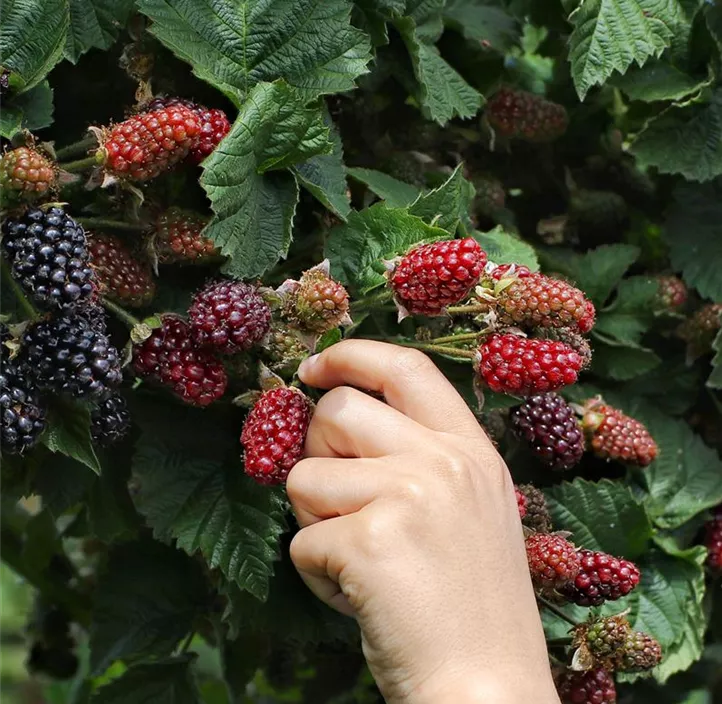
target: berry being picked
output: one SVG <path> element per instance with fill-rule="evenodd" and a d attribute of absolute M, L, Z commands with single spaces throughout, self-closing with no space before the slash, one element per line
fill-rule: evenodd
<path fill-rule="evenodd" d="M 126 436 L 130 428 L 131 417 L 124 398 L 118 393 L 114 393 L 98 403 L 91 413 L 91 434 L 94 441 L 102 446 L 112 445 L 119 441 Z"/>
<path fill-rule="evenodd" d="M 592 399 L 585 404 L 585 410 L 582 423 L 585 432 L 589 438 L 589 447 L 599 458 L 619 461 L 645 468 L 658 456 L 658 447 L 655 441 L 643 423 L 604 403 L 597 399 Z"/>
<path fill-rule="evenodd" d="M 262 354 L 270 369 L 277 373 L 287 372 L 294 373 L 303 359 L 310 355 L 310 348 L 290 329 L 281 325 L 273 324 L 263 344 Z"/>
<path fill-rule="evenodd" d="M 527 396 L 536 393 L 554 391 L 566 385 L 575 383 L 583 365 L 582 357 L 573 349 L 563 342 L 528 338 L 513 334 L 502 334 L 496 333 L 489 336 L 478 349 L 475 367 L 481 381 L 493 391 L 518 396 Z"/>
<path fill-rule="evenodd" d="M 2 245 L 11 266 L 13 276 L 25 291 L 39 307 L 46 309 L 71 307 L 90 300 L 95 292 L 95 274 L 89 263 L 89 254 L 84 229 L 60 207 L 51 207 L 46 209 L 32 208 L 19 217 L 6 219 L 2 226 Z"/>
<path fill-rule="evenodd" d="M 7 354 L 3 354 L 0 364 L 0 381 L 1 447 L 3 453 L 14 454 L 22 454 L 36 444 L 45 428 L 45 409 L 32 381 L 23 373 L 14 360 L 6 359 Z"/>
<path fill-rule="evenodd" d="M 614 601 L 630 593 L 639 583 L 641 575 L 639 570 L 634 563 L 620 558 L 616 558 L 608 554 L 580 548 L 578 555 L 580 569 L 573 581 L 561 590 L 564 596 L 569 600 L 581 606 L 598 606 L 607 601 Z"/>
<path fill-rule="evenodd" d="M 722 324 L 722 303 L 708 303 L 699 309 L 689 318 L 679 326 L 677 333 L 680 338 L 687 342 L 687 349 L 688 357 L 694 359 L 709 353 L 712 349 L 712 344 Z"/>
<path fill-rule="evenodd" d="M 55 187 L 57 179 L 57 171 L 53 163 L 43 154 L 35 148 L 23 146 L 5 152 L 0 158 L 0 205 L 4 206 L 14 202 L 27 201 L 32 201 L 52 191 Z"/>
<path fill-rule="evenodd" d="M 222 364 L 211 352 L 199 348 L 192 338 L 189 324 L 178 316 L 167 314 L 161 316 L 161 326 L 153 330 L 151 336 L 133 348 L 133 368 L 139 376 L 154 380 L 170 388 L 180 399 L 189 404 L 204 407 L 217 400 L 224 394 L 227 384 L 227 374 Z"/>
<path fill-rule="evenodd" d="M 538 533 L 550 533 L 552 530 L 552 523 L 551 518 L 543 492 L 531 484 L 518 485 L 518 489 L 526 498 L 526 513 L 522 521 L 524 525 Z"/>
<path fill-rule="evenodd" d="M 567 671 L 556 682 L 557 690 L 562 704 L 616 704 L 617 700 L 616 688 L 613 678 L 609 672 L 601 667 L 590 671 L 579 672 Z"/>
<path fill-rule="evenodd" d="M 662 656 L 662 651 L 660 643 L 647 633 L 634 631 L 630 631 L 627 635 L 624 644 L 616 655 L 614 661 L 615 670 L 623 672 L 641 672 L 651 669 L 660 663 Z"/>
<path fill-rule="evenodd" d="M 589 623 L 584 623 L 577 626 L 574 632 L 574 645 L 578 647 L 586 647 L 596 660 L 606 661 L 610 657 L 615 655 L 623 648 L 632 629 L 626 617 L 621 615 L 606 617 L 601 617 Z"/>
<path fill-rule="evenodd" d="M 580 461 L 584 451 L 584 436 L 573 409 L 562 397 L 554 393 L 532 395 L 511 413 L 511 424 L 517 436 L 524 439 L 538 458 L 553 469 L 563 470 L 572 468 Z"/>
<path fill-rule="evenodd" d="M 23 336 L 23 349 L 21 355 L 23 371 L 34 380 L 41 390 L 64 394 L 79 399 L 97 399 L 119 385 L 122 379 L 120 355 L 98 323 L 99 312 L 80 310 L 62 314 L 38 322 L 28 327 Z"/>
<path fill-rule="evenodd" d="M 208 222 L 207 218 L 196 213 L 175 207 L 171 207 L 160 215 L 155 224 L 155 247 L 159 262 L 164 263 L 199 263 L 219 256 L 219 251 L 211 240 L 202 236 L 202 232 Z"/>
<path fill-rule="evenodd" d="M 657 277 L 658 287 L 657 293 L 654 300 L 654 306 L 657 310 L 664 311 L 673 311 L 681 306 L 686 302 L 688 295 L 687 287 L 681 279 L 672 275 L 661 275 Z"/>
<path fill-rule="evenodd" d="M 100 132 L 98 154 L 107 173 L 116 178 L 141 182 L 152 179 L 184 160 L 193 148 L 198 146 L 201 134 L 201 120 L 195 111 L 182 104 L 175 104 L 132 116 L 126 120 Z"/>
<path fill-rule="evenodd" d="M 565 108 L 538 95 L 504 86 L 491 97 L 487 104 L 485 113 L 487 121 L 497 134 L 507 138 L 514 138 L 532 142 L 550 142 L 563 135 L 567 128 L 568 118 Z"/>
<path fill-rule="evenodd" d="M 191 333 L 196 344 L 203 347 L 210 347 L 223 354 L 232 354 L 249 349 L 260 342 L 270 329 L 271 317 L 270 307 L 259 293 L 257 287 L 243 282 L 222 280 L 210 284 L 196 294 L 188 311 Z"/>
<path fill-rule="evenodd" d="M 525 542 L 528 562 L 532 581 L 535 587 L 544 591 L 558 591 L 571 584 L 579 572 L 580 564 L 575 546 L 560 535 L 535 533 L 527 537 Z"/>
<path fill-rule="evenodd" d="M 705 533 L 703 542 L 708 552 L 706 562 L 707 566 L 714 571 L 718 571 L 722 572 L 722 505 L 716 509 L 712 519 L 705 524 Z"/>
<path fill-rule="evenodd" d="M 398 303 L 402 309 L 410 314 L 420 314 L 430 316 L 441 315 L 446 307 L 461 302 L 478 282 L 487 260 L 487 255 L 473 238 L 467 238 L 462 240 L 453 240 L 418 246 L 407 253 L 398 263 L 389 275 L 389 282 Z"/>
<path fill-rule="evenodd" d="M 299 390 L 288 386 L 265 391 L 251 409 L 243 427 L 241 440 L 244 450 L 245 473 L 261 484 L 279 484 L 284 482 L 292 468 L 302 457 L 306 434 L 311 420 L 312 410 L 310 400 Z"/>
<path fill-rule="evenodd" d="M 113 300 L 130 307 L 143 307 L 149 304 L 155 294 L 156 286 L 149 266 L 144 265 L 134 257 L 120 238 L 109 234 L 91 234 L 88 239 L 90 261 L 96 272 L 96 276 L 101 293 Z"/>
<path fill-rule="evenodd" d="M 520 517 L 520 519 L 524 519 L 526 515 L 527 511 L 527 505 L 528 501 L 525 495 L 519 488 L 515 486 L 514 488 L 517 505 Z"/>
<path fill-rule="evenodd" d="M 595 319 L 595 308 L 579 289 L 564 281 L 550 277 L 540 273 L 530 273 L 524 276 L 512 275 L 512 280 L 506 286 L 503 277 L 496 298 L 497 311 L 501 324 L 523 326 L 534 328 L 563 327 L 577 328 L 581 333 L 587 333 L 592 329 Z"/>

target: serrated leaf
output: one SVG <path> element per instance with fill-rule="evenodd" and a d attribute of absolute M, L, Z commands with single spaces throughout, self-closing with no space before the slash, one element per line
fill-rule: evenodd
<path fill-rule="evenodd" d="M 361 293 L 365 293 L 372 289 L 385 283 L 383 261 L 405 253 L 412 245 L 452 238 L 448 232 L 440 228 L 428 225 L 420 218 L 410 214 L 406 208 L 391 208 L 382 202 L 350 215 L 347 224 L 331 229 L 326 242 L 325 255 L 330 261 L 334 277 Z"/>
<path fill-rule="evenodd" d="M 395 25 L 404 40 L 410 55 L 415 75 L 419 85 L 419 100 L 423 109 L 431 119 L 443 125 L 455 117 L 466 119 L 474 116 L 482 106 L 483 100 L 481 94 L 469 85 L 455 69 L 442 58 L 436 46 L 426 43 L 420 35 L 416 24 L 410 16 L 395 20 Z"/>
<path fill-rule="evenodd" d="M 81 55 L 92 48 L 107 49 L 113 44 L 126 24 L 134 5 L 134 0 L 69 0 L 70 17 L 67 40 L 64 50 L 64 57 L 76 64 Z"/>
<path fill-rule="evenodd" d="M 249 278 L 261 275 L 287 253 L 291 240 L 291 225 L 298 197 L 298 187 L 294 177 L 287 172 L 271 173 L 266 172 L 286 168 L 332 148 L 320 108 L 305 108 L 304 100 L 296 90 L 280 81 L 270 84 L 262 83 L 253 88 L 246 102 L 242 105 L 232 129 L 223 141 L 203 163 L 202 185 L 210 199 L 215 216 L 203 233 L 215 242 L 229 259 L 223 266 L 223 272 L 237 278 Z"/>
<path fill-rule="evenodd" d="M 48 81 L 43 81 L 28 91 L 12 97 L 9 101 L 4 101 L 0 113 L 0 136 L 11 139 L 15 133 L 22 129 L 33 131 L 47 127 L 53 123 L 53 92 L 49 85 Z"/>
<path fill-rule="evenodd" d="M 665 101 L 670 100 L 678 101 L 698 92 L 710 83 L 710 79 L 689 75 L 663 58 L 659 60 L 648 61 L 643 67 L 631 66 L 623 76 L 614 77 L 613 84 L 620 89 L 632 100 L 647 102 Z"/>
<path fill-rule="evenodd" d="M 444 229 L 451 233 L 455 233 L 460 224 L 469 222 L 469 211 L 474 195 L 474 187 L 463 175 L 463 165 L 459 165 L 444 183 L 434 190 L 423 193 L 410 205 L 409 210 L 411 214 L 422 218 L 425 222 Z"/>
<path fill-rule="evenodd" d="M 374 193 L 386 202 L 387 206 L 402 208 L 410 204 L 420 196 L 422 190 L 417 187 L 399 180 L 382 172 L 365 168 L 356 167 L 347 169 L 348 175 L 364 184 Z"/>
<path fill-rule="evenodd" d="M 191 668 L 193 656 L 181 656 L 149 663 L 140 664 L 130 668 L 117 678 L 96 690 L 90 700 L 91 704 L 201 704 L 201 700 Z"/>
<path fill-rule="evenodd" d="M 705 182 L 722 174 L 722 89 L 718 89 L 712 95 L 709 102 L 676 106 L 672 106 L 656 117 L 649 121 L 630 146 L 630 150 L 636 157 L 641 168 L 655 166 L 661 173 L 681 174 L 688 180 Z"/>
<path fill-rule="evenodd" d="M 652 305 L 658 290 L 658 283 L 653 277 L 636 276 L 624 279 L 620 282 L 615 299 L 612 304 L 599 313 L 594 327 L 595 331 L 611 337 L 620 342 L 638 345 L 642 336 L 651 326 L 654 320 Z"/>
<path fill-rule="evenodd" d="M 521 37 L 521 28 L 518 20 L 502 7 L 497 6 L 485 0 L 447 0 L 443 13 L 445 25 L 459 32 L 468 39 L 480 42 L 485 46 L 503 54 L 508 53 L 511 49 L 519 44 Z"/>
<path fill-rule="evenodd" d="M 718 389 L 722 389 L 722 330 L 719 331 L 715 339 L 712 346 L 715 353 L 712 362 L 712 371 L 707 380 L 706 385 L 711 388 Z"/>
<path fill-rule="evenodd" d="M 722 302 L 722 280 L 719 263 L 722 259 L 722 178 L 711 183 L 700 185 L 681 183 L 675 189 L 671 206 L 667 212 L 663 236 L 669 247 L 669 256 L 674 269 L 681 272 L 686 283 L 697 289 L 702 297 Z"/>
<path fill-rule="evenodd" d="M 661 3 L 657 0 L 585 0 L 570 17 L 574 29 L 569 39 L 570 46 L 569 57 L 572 75 L 578 95 L 583 101 L 591 87 L 604 83 L 615 71 L 623 73 L 635 62 L 641 66 L 651 57 L 657 57 L 672 43 L 673 31 L 669 25 L 678 18 L 682 11 L 676 0 Z"/>
<path fill-rule="evenodd" d="M 595 340 L 593 344 L 592 371 L 597 375 L 617 381 L 628 381 L 651 371 L 661 364 L 661 359 L 653 350 L 628 342 L 620 342 L 612 338 L 605 336 L 595 330 L 593 333 Z"/>
<path fill-rule="evenodd" d="M 514 235 L 505 232 L 500 225 L 486 233 L 476 231 L 472 233 L 474 237 L 488 255 L 489 260 L 497 264 L 513 263 L 527 267 L 532 271 L 539 271 L 539 264 L 535 250 L 531 245 Z"/>
<path fill-rule="evenodd" d="M 24 90 L 27 90 L 41 82 L 62 57 L 69 23 L 69 12 L 67 0 L 4 0 L 0 17 L 0 55 L 3 67 L 19 74 Z"/>
<path fill-rule="evenodd" d="M 203 611 L 207 598 L 203 575 L 197 562 L 178 550 L 151 540 L 147 539 L 117 546 L 110 552 L 105 570 L 101 573 L 95 598 L 90 633 L 90 666 L 93 673 L 100 674 L 116 660 L 138 659 L 150 656 L 161 657 L 168 656 L 191 629 L 195 616 Z"/>
<path fill-rule="evenodd" d="M 283 501 L 279 492 L 257 484 L 244 475 L 237 439 L 239 431 L 236 420 L 219 411 L 186 409 L 147 401 L 133 413 L 142 430 L 133 459 L 133 472 L 141 487 L 134 501 L 158 539 L 165 541 L 176 540 L 177 546 L 191 555 L 201 552 L 210 567 L 220 569 L 226 577 L 258 599 L 266 599 L 274 562 L 278 557 L 278 538 L 285 528 L 283 516 Z"/>
<path fill-rule="evenodd" d="M 578 478 L 571 482 L 563 482 L 546 492 L 555 528 L 573 532 L 571 541 L 588 549 L 605 551 L 614 555 L 633 559 L 644 553 L 652 534 L 652 525 L 643 505 L 636 500 L 629 488 L 620 483 L 607 480 L 593 482 Z"/>
<path fill-rule="evenodd" d="M 90 407 L 81 403 L 55 399 L 50 411 L 48 421 L 48 427 L 41 440 L 51 451 L 61 453 L 82 463 L 98 475 L 101 471 L 101 467 L 93 446 L 90 429 L 91 425 Z"/>
<path fill-rule="evenodd" d="M 306 101 L 322 95 L 353 90 L 357 77 L 367 72 L 366 64 L 371 60 L 369 44 L 365 34 L 350 25 L 350 4 L 344 0 L 327 0 L 323 2 L 309 2 L 305 0 L 203 0 L 138 0 L 139 10 L 152 19 L 151 32 L 178 57 L 190 63 L 196 75 L 225 93 L 238 104 L 248 95 L 256 84 L 283 78 Z"/>

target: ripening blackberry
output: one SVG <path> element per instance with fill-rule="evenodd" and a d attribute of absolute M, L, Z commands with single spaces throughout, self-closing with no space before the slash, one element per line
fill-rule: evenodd
<path fill-rule="evenodd" d="M 567 128 L 568 118 L 566 109 L 562 106 L 533 93 L 504 86 L 498 90 L 488 101 L 485 111 L 487 121 L 496 132 L 504 137 L 532 142 L 550 142 L 563 135 Z"/>
<path fill-rule="evenodd" d="M 51 207 L 46 209 L 32 208 L 19 217 L 6 219 L 2 226 L 3 237 L 2 243 L 5 254 L 11 266 L 13 276 L 37 306 L 46 309 L 71 307 L 89 301 L 95 293 L 96 281 L 94 271 L 90 265 L 87 239 L 83 228 L 60 207 Z"/>
<path fill-rule="evenodd" d="M 158 218 L 155 224 L 154 240 L 155 248 L 160 263 L 172 263 L 185 264 L 200 263 L 219 257 L 219 251 L 213 241 L 203 236 L 202 232 L 208 223 L 208 219 L 199 214 L 176 207 L 172 207 L 163 212 Z"/>
<path fill-rule="evenodd" d="M 0 158 L 0 206 L 25 201 L 34 201 L 47 194 L 55 188 L 57 179 L 57 169 L 49 158 L 33 147 L 22 146 L 15 149 L 6 151 Z"/>

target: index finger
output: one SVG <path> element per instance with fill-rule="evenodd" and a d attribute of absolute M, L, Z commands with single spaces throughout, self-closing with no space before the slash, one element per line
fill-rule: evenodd
<path fill-rule="evenodd" d="M 349 385 L 383 394 L 388 404 L 419 423 L 433 430 L 462 434 L 479 433 L 479 424 L 465 402 L 451 384 L 425 354 L 417 350 L 386 343 L 359 339 L 343 341 L 304 361 L 298 371 L 299 376 L 303 382 L 311 386 L 328 389 L 343 385 Z"/>

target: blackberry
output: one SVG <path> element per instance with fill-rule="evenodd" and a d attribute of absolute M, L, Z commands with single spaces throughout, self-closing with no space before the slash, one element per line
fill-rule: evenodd
<path fill-rule="evenodd" d="M 59 314 L 28 327 L 23 336 L 22 367 L 40 389 L 84 399 L 98 399 L 111 389 L 119 385 L 122 379 L 120 356 L 103 329 L 99 312 L 92 310 Z"/>
<path fill-rule="evenodd" d="M 614 679 L 608 671 L 602 668 L 583 672 L 566 672 L 557 679 L 556 685 L 562 704 L 616 704 L 617 697 Z"/>
<path fill-rule="evenodd" d="M 608 554 L 585 549 L 581 549 L 577 552 L 581 568 L 573 581 L 561 590 L 565 598 L 581 606 L 598 606 L 607 601 L 614 601 L 631 592 L 639 583 L 641 576 L 639 569 L 633 562 L 620 558 L 616 558 Z"/>
<path fill-rule="evenodd" d="M 583 433 L 572 408 L 562 397 L 555 393 L 533 395 L 511 412 L 512 427 L 517 435 L 528 442 L 535 455 L 543 462 L 554 469 L 563 470 L 572 468 L 581 460 L 584 450 L 584 440 Z"/>
<path fill-rule="evenodd" d="M 0 399 L 2 452 L 12 454 L 22 454 L 37 443 L 45 427 L 45 409 L 32 383 L 22 372 L 14 361 L 3 358 L 0 370 Z"/>
<path fill-rule="evenodd" d="M 89 263 L 89 253 L 84 229 L 59 207 L 51 207 L 46 210 L 32 208 L 19 218 L 8 218 L 2 226 L 4 251 L 12 267 L 12 275 L 38 306 L 47 309 L 71 307 L 89 300 L 95 292 L 95 274 Z"/>
<path fill-rule="evenodd" d="M 125 400 L 119 393 L 114 393 L 97 404 L 91 415 L 91 432 L 93 440 L 102 446 L 114 444 L 126 436 L 130 428 L 130 417 Z"/>
<path fill-rule="evenodd" d="M 658 665 L 662 657 L 662 648 L 658 641 L 647 633 L 631 631 L 627 634 L 624 644 L 615 659 L 615 669 L 624 672 L 640 672 L 648 670 Z"/>
<path fill-rule="evenodd" d="M 519 485 L 518 489 L 526 498 L 526 514 L 522 521 L 525 526 L 539 533 L 550 533 L 552 530 L 552 523 L 551 518 L 543 492 L 539 489 L 530 484 Z"/>
<path fill-rule="evenodd" d="M 37 200 L 55 188 L 57 177 L 57 170 L 54 164 L 40 151 L 32 147 L 23 146 L 6 152 L 0 158 L 0 204 L 5 205 Z"/>
<path fill-rule="evenodd" d="M 262 349 L 262 355 L 271 370 L 277 373 L 295 373 L 301 361 L 310 354 L 310 349 L 287 327 L 275 324 L 271 328 Z"/>
<path fill-rule="evenodd" d="M 579 571 L 580 567 L 579 559 L 574 545 L 560 535 L 533 533 L 525 541 L 528 562 L 532 581 L 535 587 L 543 592 L 552 592 L 563 588 L 573 582 Z"/>
<path fill-rule="evenodd" d="M 288 294 L 285 301 L 284 312 L 287 318 L 293 326 L 312 333 L 321 334 L 336 327 L 350 324 L 348 293 L 342 285 L 330 277 L 328 270 L 328 260 L 304 273 L 298 282 L 289 280 L 281 288 L 288 287 Z"/>

